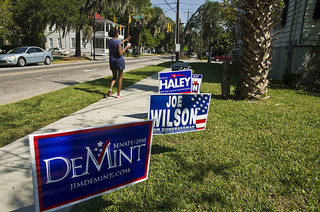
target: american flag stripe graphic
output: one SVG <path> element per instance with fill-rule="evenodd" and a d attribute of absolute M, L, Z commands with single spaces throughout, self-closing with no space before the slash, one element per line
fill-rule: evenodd
<path fill-rule="evenodd" d="M 196 121 L 196 129 L 199 130 L 203 130 L 206 128 L 206 124 L 208 113 L 209 106 L 211 95 L 212 94 L 195 94 L 191 99 L 193 103 L 193 107 L 197 110 Z"/>
<path fill-rule="evenodd" d="M 104 144 L 102 148 L 102 151 L 99 157 L 98 158 L 97 162 L 98 162 L 99 165 L 101 161 L 105 151 L 106 151 L 107 146 L 108 146 L 111 141 L 109 138 Z"/>
<path fill-rule="evenodd" d="M 198 115 L 196 118 L 196 126 L 197 130 L 204 129 L 205 129 L 207 117 L 207 115 Z"/>

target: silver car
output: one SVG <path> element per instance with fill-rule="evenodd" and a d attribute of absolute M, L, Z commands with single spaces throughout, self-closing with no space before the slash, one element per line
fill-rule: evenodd
<path fill-rule="evenodd" d="M 43 49 L 39 47 L 33 46 L 27 46 L 23 47 L 18 47 L 13 49 L 9 51 L 5 54 L 1 54 L 0 57 L 0 66 L 1 64 L 8 65 L 16 65 L 21 67 L 27 65 L 25 64 L 30 64 L 43 63 L 46 65 L 50 65 L 53 58 L 51 52 L 46 51 Z"/>

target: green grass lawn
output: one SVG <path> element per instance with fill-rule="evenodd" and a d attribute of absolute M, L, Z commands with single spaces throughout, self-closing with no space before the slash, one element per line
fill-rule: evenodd
<path fill-rule="evenodd" d="M 196 73 L 204 74 L 204 81 L 202 85 L 202 93 L 210 92 L 214 95 L 211 101 L 207 127 L 206 131 L 173 135 L 153 136 L 152 152 L 149 175 L 149 179 L 145 182 L 119 190 L 85 202 L 75 206 L 72 211 L 320 211 L 320 95 L 286 89 L 280 85 L 273 85 L 270 90 L 271 99 L 265 102 L 226 100 L 220 99 L 220 66 L 216 64 L 191 64 Z M 237 80 L 237 76 L 233 73 L 232 83 L 233 89 Z"/>
<path fill-rule="evenodd" d="M 212 95 L 206 131 L 170 135 L 154 135 L 152 149 L 149 174 L 149 179 L 145 182 L 128 187 L 76 205 L 72 211 L 231 211 L 320 211 L 320 95 L 306 92 L 287 89 L 281 85 L 276 84 L 272 85 L 269 91 L 270 99 L 264 102 L 248 101 L 238 101 L 233 98 L 225 100 L 220 97 L 221 89 L 220 85 L 221 65 L 217 64 L 193 63 L 191 64 L 196 73 L 205 75 L 201 91 Z M 111 78 L 110 77 L 70 87 L 11 104 L 0 106 L 0 140 L 2 146 L 13 141 L 101 99 L 106 91 Z M 167 64 L 163 64 L 125 73 L 124 88 L 164 68 Z M 231 82 L 233 89 L 238 78 L 233 71 Z"/>

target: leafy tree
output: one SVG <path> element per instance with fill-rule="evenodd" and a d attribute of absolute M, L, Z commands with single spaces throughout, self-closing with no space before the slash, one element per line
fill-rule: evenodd
<path fill-rule="evenodd" d="M 165 39 L 165 37 L 166 33 L 170 33 L 166 29 L 168 21 L 167 17 L 165 17 L 163 10 L 159 7 L 154 7 L 152 8 L 151 9 L 151 18 L 142 34 L 143 35 L 143 39 L 142 43 L 150 48 L 157 48 L 159 52 L 161 48 L 161 40 Z"/>
<path fill-rule="evenodd" d="M 15 24 L 12 19 L 12 11 L 10 7 L 10 1 L 8 0 L 2 0 L 4 1 L 0 1 L 0 45 L 4 45 L 7 40 L 11 45 L 18 45 L 20 41 L 20 37 L 16 35 L 20 34 L 19 33 L 19 29 Z"/>
<path fill-rule="evenodd" d="M 52 25 L 56 24 L 57 27 L 66 31 L 70 30 L 72 27 L 74 28 L 78 27 L 78 29 L 86 23 L 88 16 L 81 12 L 81 8 L 84 6 L 87 1 L 83 0 L 67 0 L 69 1 L 61 0 L 11 0 L 12 19 L 18 27 L 21 32 L 16 34 L 16 36 L 20 36 L 22 46 L 23 45 L 31 45 L 44 46 L 45 38 L 43 33 L 45 29 L 48 24 Z"/>
<path fill-rule="evenodd" d="M 188 48 L 194 51 L 200 52 L 201 34 L 201 15 L 202 17 L 202 25 L 203 51 L 210 51 L 210 47 L 213 47 L 213 55 L 218 54 L 230 53 L 233 43 L 233 32 L 224 24 L 225 22 L 220 15 L 221 7 L 218 2 L 211 2 L 209 1 L 199 7 L 197 11 L 192 15 L 190 20 L 186 25 L 186 27 L 182 33 L 182 37 L 183 45 L 188 45 Z"/>
<path fill-rule="evenodd" d="M 43 33 L 46 26 L 48 22 L 47 17 L 46 9 L 45 5 L 44 0 L 11 0 L 12 18 L 15 23 L 19 27 L 20 31 L 22 45 L 33 45 L 44 46 L 43 37 Z"/>

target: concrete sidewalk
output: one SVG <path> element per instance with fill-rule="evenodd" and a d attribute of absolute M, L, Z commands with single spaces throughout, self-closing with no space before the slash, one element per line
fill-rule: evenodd
<path fill-rule="evenodd" d="M 149 104 L 148 102 L 150 94 L 158 93 L 158 75 L 155 74 L 125 89 L 120 93 L 125 97 L 121 99 L 115 98 L 116 93 L 110 97 L 99 101 L 73 114 L 34 132 L 33 134 L 47 133 L 101 126 L 114 124 L 131 122 L 144 120 L 147 116 Z M 34 201 L 32 177 L 31 162 L 28 137 L 26 136 L 0 149 L 0 211 L 30 212 L 35 210 L 34 205 Z M 70 207 L 59 211 L 70 211 Z M 164 69 L 167 71 L 172 69 Z"/>

